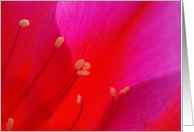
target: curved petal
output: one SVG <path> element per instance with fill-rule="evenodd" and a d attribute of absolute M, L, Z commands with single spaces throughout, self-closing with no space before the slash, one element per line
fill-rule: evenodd
<path fill-rule="evenodd" d="M 71 6 L 62 2 L 58 4 L 56 12 L 56 19 L 59 32 L 64 36 L 67 46 L 71 49 L 73 62 L 80 58 L 83 58 L 90 62 L 92 67 L 91 72 L 91 78 L 98 78 L 102 80 L 95 80 L 96 83 L 102 81 L 103 86 L 107 82 L 117 86 L 117 82 L 127 82 L 128 85 L 134 85 L 140 81 L 147 80 L 180 70 L 181 66 L 181 2 L 143 2 L 139 3 L 133 2 L 78 2 L 71 3 L 70 1 Z M 120 84 L 119 89 L 124 88 Z M 92 86 L 96 85 L 93 81 L 91 81 L 93 85 Z M 102 9 L 103 13 L 100 12 Z"/>
<path fill-rule="evenodd" d="M 176 96 L 173 100 L 172 104 L 169 107 L 156 121 L 153 125 L 146 130 L 147 131 L 181 131 L 181 88 L 180 88 Z"/>
<path fill-rule="evenodd" d="M 172 119 L 173 115 L 172 117 L 168 115 L 170 117 L 164 116 L 162 114 L 166 115 L 166 110 L 169 106 L 173 106 L 174 105 L 173 100 L 174 96 L 175 98 L 179 98 L 182 96 L 176 94 L 180 89 L 179 90 L 181 83 L 181 72 L 175 72 L 173 74 L 158 78 L 153 79 L 147 82 L 143 82 L 139 83 L 136 85 L 131 87 L 130 91 L 121 97 L 120 106 L 119 104 L 118 110 L 109 125 L 110 126 L 107 126 L 106 130 L 111 131 L 125 130 L 130 131 L 144 131 L 154 123 L 156 122 L 162 126 L 163 123 L 158 121 L 158 123 L 156 120 L 160 119 L 162 116 L 164 121 L 165 120 Z M 176 111 L 180 111 L 182 109 L 179 107 L 177 107 Z M 160 129 L 158 128 L 156 129 L 151 129 L 157 131 Z M 180 115 L 177 119 L 181 119 Z M 115 101 L 115 106 L 117 103 L 117 101 Z M 177 124 L 178 127 L 179 126 L 181 124 Z M 168 131 L 168 129 L 166 126 L 166 130 Z"/>

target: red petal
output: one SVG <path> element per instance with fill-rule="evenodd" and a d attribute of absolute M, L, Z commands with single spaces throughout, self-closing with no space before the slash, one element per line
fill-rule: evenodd
<path fill-rule="evenodd" d="M 2 21 L 1 38 L 2 38 L 1 43 L 1 61 L 2 71 L 5 67 L 5 63 L 7 60 L 14 42 L 19 26 L 19 21 L 23 19 L 28 19 L 30 22 L 30 26 L 22 28 L 21 28 L 17 42 L 15 47 L 9 64 L 4 77 L 3 79 L 6 81 L 10 81 L 10 80 L 17 72 L 21 67 L 27 63 L 32 56 L 32 50 L 34 47 L 34 43 L 41 24 L 44 17 L 53 2 L 33 2 L 27 1 L 17 2 L 11 1 L 13 2 L 3 1 L 1 6 L 1 10 L 2 12 L 1 17 Z M 3 90 L 4 88 L 5 82 L 3 82 Z"/>
<path fill-rule="evenodd" d="M 17 31 L 19 27 L 19 21 L 22 19 L 28 19 L 30 22 L 30 26 L 21 28 L 18 40 L 16 44 L 15 48 L 11 57 L 11 59 L 4 76 L 2 78 L 2 86 L 1 84 L 2 92 L 2 116 L 7 109 L 20 95 L 22 91 L 26 88 L 27 84 L 27 80 L 29 76 L 29 71 L 31 63 L 32 51 L 33 46 L 34 48 L 34 43 L 41 24 L 43 20 L 45 15 L 50 7 L 54 2 L 30 2 L 26 1 L 18 2 L 14 1 L 10 2 L 6 1 L 7 2 L 1 2 L 1 12 L 2 10 L 1 17 L 2 23 L 1 36 L 2 40 L 1 41 L 1 65 L 2 67 L 1 72 L 5 67 L 5 63 L 7 60 L 16 35 Z M 2 121 L 2 126 L 3 126 L 7 123 L 7 119 Z M 16 124 L 20 118 L 18 116 L 18 120 L 15 120 Z M 6 127 L 2 127 L 2 129 L 3 131 Z M 21 115 L 17 113 L 15 116 Z"/>

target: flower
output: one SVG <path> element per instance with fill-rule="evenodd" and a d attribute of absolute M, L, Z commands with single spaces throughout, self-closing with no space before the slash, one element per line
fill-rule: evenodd
<path fill-rule="evenodd" d="M 180 129 L 180 118 L 171 118 L 176 115 L 180 115 L 180 103 L 174 103 L 180 100 L 181 70 L 181 2 L 112 2 L 60 2 L 2 2 L 2 27 L 7 24 L 6 28 L 2 29 L 2 72 L 9 54 L 14 40 L 13 34 L 16 34 L 18 26 L 18 21 L 25 18 L 29 20 L 31 25 L 21 30 L 18 40 L 11 59 L 2 79 L 2 117 L 14 119 L 13 130 L 67 130 L 76 122 L 76 124 L 71 130 L 159 130 L 163 121 L 167 120 L 169 124 L 163 124 L 162 128 L 169 130 Z M 76 61 L 83 58 L 91 64 L 90 76 L 81 76 L 74 82 L 69 91 L 64 97 L 50 101 L 69 80 L 75 71 L 74 65 Z M 111 107 L 111 96 L 109 91 L 112 86 L 118 91 L 127 86 L 131 87 L 129 92 L 119 97 L 117 92 L 113 105 L 116 107 L 120 99 L 115 115 L 111 116 L 111 120 L 107 120 Z M 5 114 L 13 104 L 29 86 L 31 90 L 24 95 L 20 103 L 14 103 L 14 107 L 9 114 Z M 57 38 L 62 36 L 65 42 L 53 53 L 55 48 L 54 44 Z M 75 102 L 79 93 L 83 102 L 81 106 Z M 173 111 L 178 111 L 169 118 L 169 112 Z M 170 122 L 177 122 L 173 127 L 169 127 Z M 2 120 L 2 126 L 6 126 L 7 120 Z M 78 121 L 76 120 L 81 110 L 81 115 Z M 12 21 L 10 20 L 11 16 L 17 17 Z"/>

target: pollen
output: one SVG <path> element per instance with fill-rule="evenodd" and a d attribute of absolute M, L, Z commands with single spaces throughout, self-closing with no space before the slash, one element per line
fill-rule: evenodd
<path fill-rule="evenodd" d="M 116 91 L 112 86 L 110 89 L 110 94 L 114 97 L 116 95 Z"/>
<path fill-rule="evenodd" d="M 81 70 L 76 73 L 79 75 L 87 76 L 91 73 L 88 71 Z"/>
<path fill-rule="evenodd" d="M 64 41 L 64 38 L 62 37 L 58 37 L 55 42 L 55 46 L 58 48 L 61 46 Z"/>
<path fill-rule="evenodd" d="M 77 97 L 77 104 L 80 104 L 81 103 L 81 99 L 82 99 L 80 94 L 78 94 Z"/>
<path fill-rule="evenodd" d="M 14 119 L 10 118 L 8 118 L 8 122 L 6 126 L 6 128 L 9 132 L 11 130 L 14 123 Z"/>
<path fill-rule="evenodd" d="M 124 94 L 129 91 L 129 86 L 125 87 L 124 89 L 120 90 L 119 94 Z"/>
<path fill-rule="evenodd" d="M 91 68 L 89 67 L 91 67 L 89 62 L 86 62 L 83 67 L 83 70 L 87 70 Z"/>
<path fill-rule="evenodd" d="M 30 25 L 29 21 L 30 20 L 24 19 L 19 21 L 19 24 L 21 27 L 25 27 Z"/>
<path fill-rule="evenodd" d="M 82 68 L 84 66 L 85 62 L 85 60 L 83 59 L 78 60 L 75 64 L 76 69 L 78 69 L 78 70 Z"/>

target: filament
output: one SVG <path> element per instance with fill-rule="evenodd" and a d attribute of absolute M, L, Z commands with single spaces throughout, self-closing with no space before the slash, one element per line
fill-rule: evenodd
<path fill-rule="evenodd" d="M 57 49 L 55 46 L 55 48 L 47 61 L 38 73 L 30 84 L 26 89 L 19 97 L 20 98 L 16 99 L 16 101 L 12 104 L 10 108 L 8 108 L 8 109 L 4 115 L 4 118 L 2 119 L 6 119 L 6 116 L 14 111 L 12 110 L 15 109 L 25 96 L 27 96 L 27 95 L 31 89 L 34 85 L 35 83 L 38 79 L 48 64 L 53 56 Z"/>
<path fill-rule="evenodd" d="M 111 121 L 114 117 L 119 107 L 121 98 L 121 93 L 119 96 L 117 105 L 113 114 L 110 120 Z"/>
<path fill-rule="evenodd" d="M 75 126 L 80 118 L 81 115 L 83 110 L 83 100 L 81 98 L 81 108 L 78 116 L 73 124 L 69 129 L 68 131 L 71 131 Z"/>
<path fill-rule="evenodd" d="M 114 105 L 114 96 L 112 96 L 112 100 L 110 112 L 108 118 L 107 118 L 105 123 L 102 127 L 101 130 L 105 130 L 104 129 L 110 121 L 110 117 L 111 117 Z"/>
<path fill-rule="evenodd" d="M 18 37 L 21 29 L 21 27 L 20 25 L 16 35 L 13 45 L 9 54 L 8 59 L 7 59 L 3 70 L 2 71 L 2 78 L 3 78 L 9 64 L 14 50 Z"/>
<path fill-rule="evenodd" d="M 77 73 L 77 70 L 75 70 L 72 76 L 68 82 L 48 101 L 33 113 L 25 120 L 21 122 L 22 127 L 23 126 L 23 122 L 25 122 L 25 127 L 28 128 L 32 127 L 30 123 L 31 122 L 36 122 L 36 125 L 42 124 L 41 123 L 44 119 L 48 117 L 49 114 L 50 116 L 53 110 L 54 112 L 54 110 L 60 103 L 69 91 L 72 86 L 79 76 L 75 73 Z M 33 125 L 33 129 L 34 128 L 37 126 Z"/>

